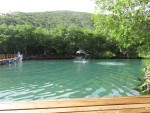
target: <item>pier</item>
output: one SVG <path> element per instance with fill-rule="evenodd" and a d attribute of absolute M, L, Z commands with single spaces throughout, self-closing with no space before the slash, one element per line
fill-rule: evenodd
<path fill-rule="evenodd" d="M 0 65 L 11 63 L 16 61 L 16 54 L 0 54 Z"/>
<path fill-rule="evenodd" d="M 150 95 L 145 95 L 147 96 L 135 96 L 119 97 L 101 98 L 93 98 L 75 99 L 57 100 L 41 101 L 37 101 L 19 102 L 1 102 L 0 105 L 0 113 L 150 113 Z"/>

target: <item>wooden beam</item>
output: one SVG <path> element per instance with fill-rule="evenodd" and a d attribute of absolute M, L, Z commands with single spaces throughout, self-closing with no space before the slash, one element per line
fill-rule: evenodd
<path fill-rule="evenodd" d="M 91 112 L 102 113 L 143 113 L 150 113 L 150 95 L 146 95 L 148 96 L 137 96 L 121 97 L 103 98 L 96 98 L 76 99 L 62 100 L 44 101 L 40 101 L 22 102 L 4 102 L 0 103 L 0 113 L 2 112 L 5 113 L 40 113 L 74 113 L 86 112 L 93 113 Z M 132 111 L 133 112 L 128 112 L 128 111 Z"/>

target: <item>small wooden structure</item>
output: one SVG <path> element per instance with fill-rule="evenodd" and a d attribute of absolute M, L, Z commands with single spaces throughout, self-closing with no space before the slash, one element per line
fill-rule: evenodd
<path fill-rule="evenodd" d="M 0 54 L 0 65 L 14 62 L 15 60 L 16 62 L 16 54 Z"/>
<path fill-rule="evenodd" d="M 0 60 L 5 59 L 13 58 L 16 57 L 16 54 L 0 54 Z"/>
<path fill-rule="evenodd" d="M 103 98 L 95 98 L 77 99 L 60 100 L 48 101 L 40 101 L 22 102 L 6 102 L 0 103 L 0 113 L 150 113 L 150 95 L 146 95 L 148 96 L 137 96 L 121 97 Z"/>

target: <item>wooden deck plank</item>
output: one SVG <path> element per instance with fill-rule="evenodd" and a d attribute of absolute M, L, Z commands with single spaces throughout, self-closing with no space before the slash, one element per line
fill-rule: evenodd
<path fill-rule="evenodd" d="M 39 101 L 23 102 L 8 102 L 0 103 L 0 110 L 15 109 L 32 109 L 37 108 L 35 109 L 50 108 L 62 108 L 67 106 L 68 107 L 77 107 L 88 106 L 107 105 L 117 105 L 134 104 L 138 104 L 143 103 L 145 104 L 150 103 L 150 95 L 146 96 L 138 96 L 122 97 L 105 98 L 99 98 L 83 99 L 75 99 L 63 100 L 47 101 Z"/>
<path fill-rule="evenodd" d="M 106 98 L 82 99 L 76 99 L 64 100 L 46 101 L 41 101 L 23 102 L 4 102 L 0 103 L 0 113 L 74 113 L 87 112 L 105 113 L 112 113 L 116 111 L 119 113 L 150 113 L 150 95 L 146 95 L 148 96 L 139 96 L 121 97 Z M 131 112 L 126 112 L 128 111 L 133 111 Z"/>
<path fill-rule="evenodd" d="M 12 60 L 16 60 L 16 57 L 12 58 L 10 58 L 4 59 L 0 59 L 0 61 Z"/>
<path fill-rule="evenodd" d="M 118 109 L 104 109 L 106 110 L 102 109 L 104 110 L 100 109 L 95 109 L 91 110 L 87 109 L 78 110 L 78 109 L 74 111 L 71 110 L 70 112 L 70 110 L 68 111 L 62 108 L 58 109 L 52 109 L 54 110 L 48 109 L 38 109 L 22 110 L 12 110 L 4 111 L 0 111 L 0 113 L 84 113 L 82 112 L 87 113 L 150 113 L 150 109 L 145 107 L 146 108 L 142 107 L 144 108 L 134 108 Z"/>
<path fill-rule="evenodd" d="M 93 111 L 99 111 L 114 110 L 118 110 L 133 109 L 142 109 L 149 110 L 150 112 L 150 104 L 132 104 L 130 105 L 119 105 L 103 106 L 93 106 L 85 107 L 87 106 L 83 107 L 67 107 L 66 105 L 66 108 L 53 108 L 37 109 L 29 109 L 19 110 L 17 111 L 24 112 L 28 111 L 33 112 L 42 112 L 46 111 L 54 113 L 53 112 L 63 113 L 66 112 L 78 112 Z M 6 110 L 9 111 L 11 110 Z"/>

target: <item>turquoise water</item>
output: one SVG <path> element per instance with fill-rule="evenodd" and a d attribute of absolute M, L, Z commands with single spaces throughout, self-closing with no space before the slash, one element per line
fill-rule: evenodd
<path fill-rule="evenodd" d="M 40 100 L 58 99 L 75 98 L 88 98 L 105 97 L 120 96 L 124 96 L 139 95 L 139 92 L 133 89 L 140 83 L 138 80 L 142 75 L 141 70 L 142 64 L 142 60 L 118 60 L 91 60 L 87 62 L 81 63 L 83 62 L 78 62 L 71 60 L 47 60 L 29 61 L 25 61 L 18 63 L 7 65 L 0 66 L 0 101 L 19 101 Z"/>

